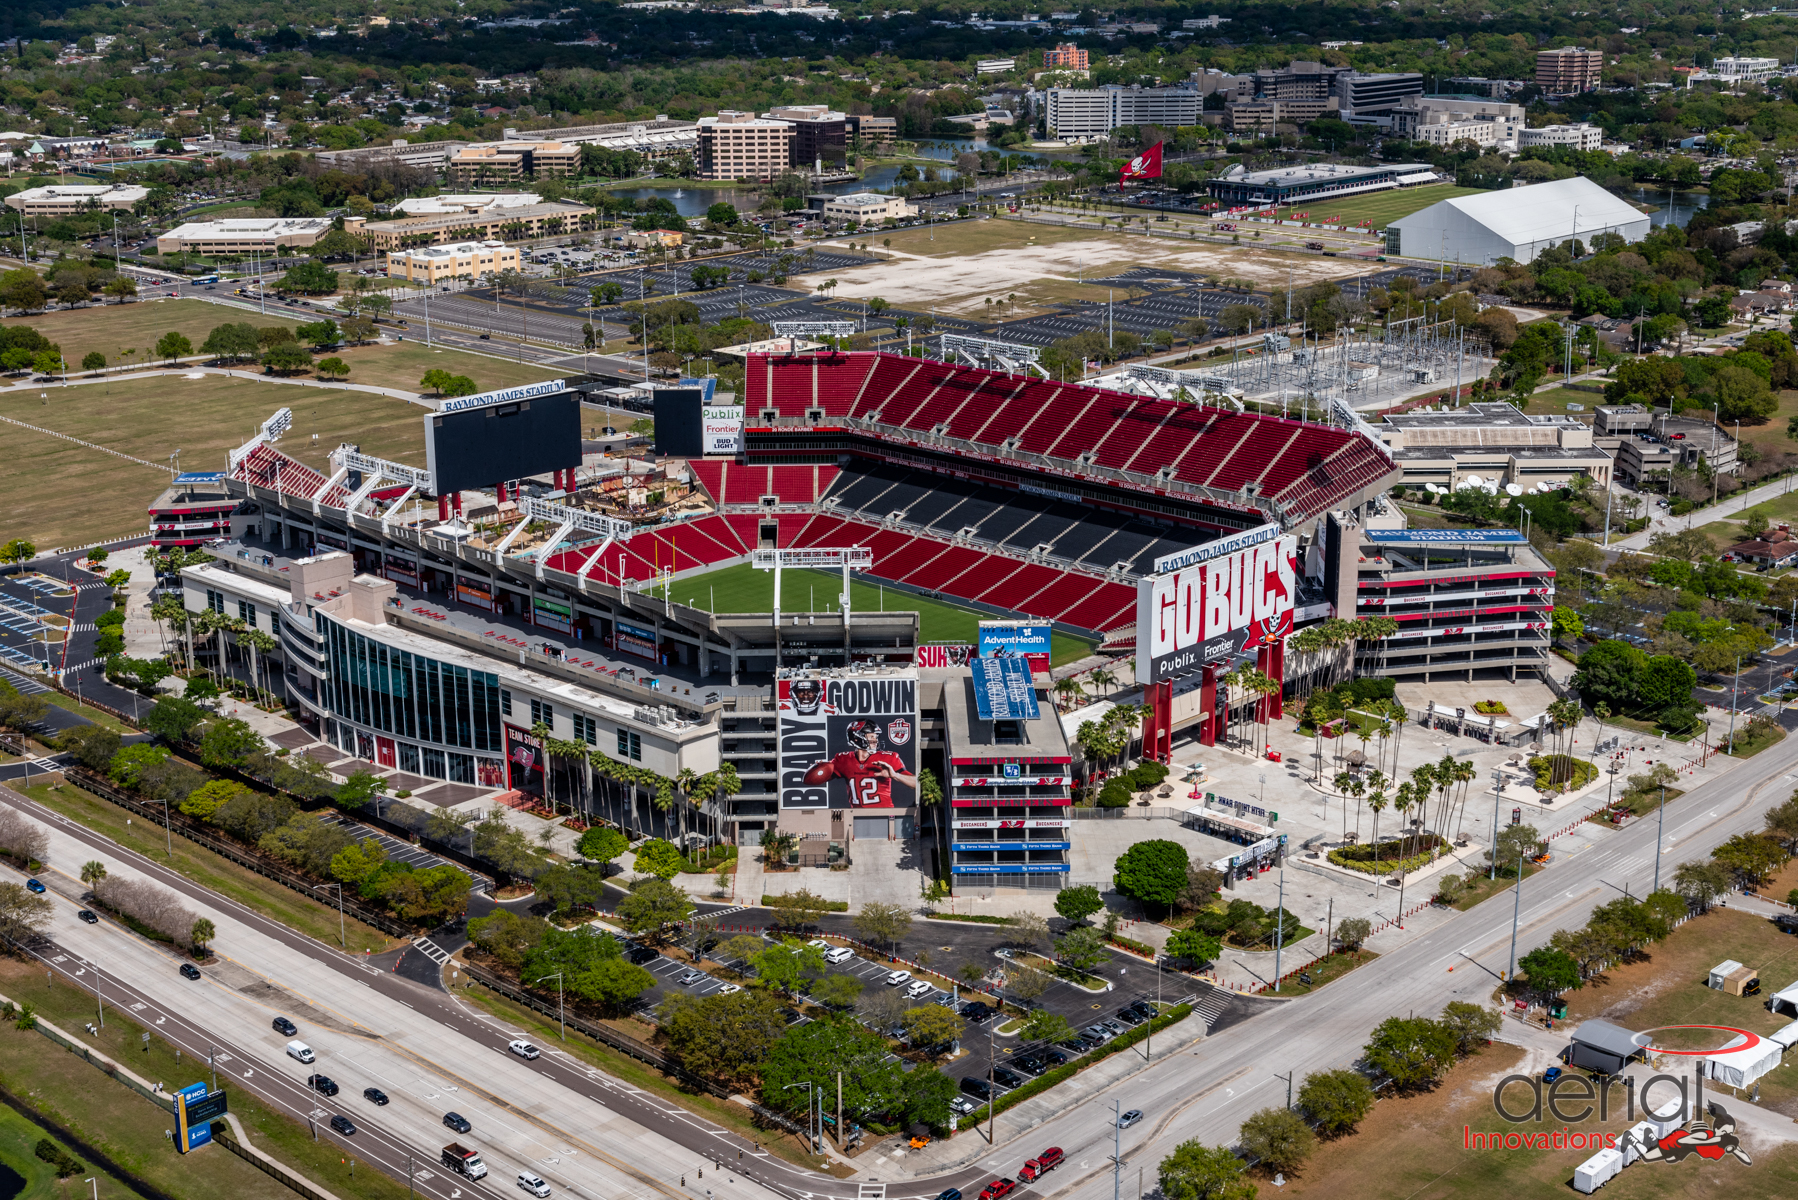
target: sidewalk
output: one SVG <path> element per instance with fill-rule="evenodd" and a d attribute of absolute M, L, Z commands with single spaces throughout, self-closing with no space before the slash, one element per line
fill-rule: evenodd
<path fill-rule="evenodd" d="M 1740 513 L 1764 501 L 1788 494 L 1798 487 L 1798 477 L 1789 476 L 1726 498 L 1715 505 L 1678 517 L 1665 515 L 1654 517 L 1647 528 L 1626 538 L 1614 538 L 1606 549 L 1646 551 L 1650 538 L 1657 533 L 1673 533 L 1723 520 Z"/>
<path fill-rule="evenodd" d="M 282 385 L 316 388 L 335 391 L 352 391 L 401 399 L 435 411 L 436 402 L 417 393 L 398 389 L 340 381 L 328 382 L 263 374 L 253 365 L 225 368 L 200 365 L 214 356 L 203 355 L 177 360 L 180 365 L 163 368 L 140 369 L 126 373 L 110 373 L 94 376 L 81 375 L 62 380 L 28 379 L 0 388 L 0 394 L 128 381 L 180 375 L 184 378 L 195 379 L 211 376 L 246 379 Z"/>

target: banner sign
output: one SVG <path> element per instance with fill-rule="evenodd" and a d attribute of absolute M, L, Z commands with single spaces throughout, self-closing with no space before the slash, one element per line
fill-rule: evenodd
<path fill-rule="evenodd" d="M 228 1111 L 227 1095 L 223 1091 L 213 1096 L 204 1081 L 185 1087 L 174 1093 L 176 1128 L 174 1141 L 178 1152 L 187 1153 L 211 1142 L 211 1122 Z"/>
<path fill-rule="evenodd" d="M 978 636 L 978 653 L 981 658 L 1021 657 L 1027 660 L 1031 671 L 1049 671 L 1052 627 L 1046 623 L 1006 621 L 980 621 Z"/>
<path fill-rule="evenodd" d="M 536 626 L 548 628 L 563 633 L 571 633 L 572 609 L 568 606 L 538 598 L 533 601 L 533 622 Z"/>
<path fill-rule="evenodd" d="M 1364 532 L 1362 536 L 1374 543 L 1407 544 L 1435 543 L 1440 544 L 1525 544 L 1527 540 L 1521 531 L 1509 529 L 1414 529 L 1410 530 L 1377 530 Z"/>
<path fill-rule="evenodd" d="M 492 595 L 486 590 L 458 580 L 456 587 L 457 598 L 465 603 L 492 611 L 497 611 Z"/>
<path fill-rule="evenodd" d="M 974 653 L 975 647 L 968 643 L 959 642 L 955 643 L 926 643 L 916 646 L 915 665 L 921 668 L 946 668 L 966 666 Z"/>
<path fill-rule="evenodd" d="M 740 406 L 703 406 L 701 410 L 701 432 L 703 452 L 707 455 L 730 455 L 740 453 L 743 448 L 744 408 Z"/>
<path fill-rule="evenodd" d="M 1037 841 L 1015 840 L 1010 841 L 952 842 L 951 847 L 954 852 L 977 852 L 985 850 L 1007 850 L 1032 849 L 1065 851 L 1071 849 L 1071 841 Z"/>
<path fill-rule="evenodd" d="M 660 664 L 659 650 L 654 632 L 630 625 L 620 621 L 615 621 L 615 648 L 619 651 Z"/>
<path fill-rule="evenodd" d="M 386 554 L 383 559 L 383 574 L 390 580 L 414 587 L 419 587 L 419 578 L 415 564 L 409 560 L 392 554 Z"/>
<path fill-rule="evenodd" d="M 952 874 L 1029 873 L 1067 873 L 1071 871 L 1071 865 L 1066 863 L 989 863 L 987 864 L 959 864 L 951 867 Z"/>
<path fill-rule="evenodd" d="M 1380 605 L 1400 605 L 1410 603 L 1435 603 L 1443 601 L 1471 600 L 1513 596 L 1552 596 L 1555 589 L 1549 587 L 1518 587 L 1489 590 L 1393 596 L 1385 593 L 1357 597 L 1357 607 Z"/>
<path fill-rule="evenodd" d="M 1136 179 L 1158 179 L 1162 177 L 1163 143 L 1157 143 L 1132 159 L 1120 170 L 1120 182 Z"/>
<path fill-rule="evenodd" d="M 1069 786 L 1072 782 L 1071 776 L 1038 776 L 1006 775 L 1004 776 L 955 776 L 951 781 L 953 787 L 960 788 L 1027 785 L 1036 786 Z"/>
<path fill-rule="evenodd" d="M 1031 684 L 1031 669 L 1025 658 L 977 658 L 971 664 L 977 712 L 981 720 L 1035 720 L 1041 715 L 1036 696 Z"/>
<path fill-rule="evenodd" d="M 1442 627 L 1408 628 L 1402 630 L 1402 637 L 1439 637 L 1521 630 L 1536 631 L 1547 630 L 1548 622 L 1507 622 L 1503 623 Z"/>
<path fill-rule="evenodd" d="M 456 412 L 566 391 L 566 380 L 557 379 L 443 400 L 439 404 L 437 411 L 441 413 Z"/>
<path fill-rule="evenodd" d="M 969 830 L 1063 829 L 1071 827 L 1072 822 L 1064 819 L 1027 819 L 994 820 L 990 819 L 956 820 L 952 823 L 954 830 Z"/>
<path fill-rule="evenodd" d="M 1154 573 L 1161 574 L 1179 570 L 1274 539 L 1281 533 L 1281 526 L 1275 522 L 1267 524 L 1224 537 L 1187 550 L 1161 556 L 1155 560 Z"/>
<path fill-rule="evenodd" d="M 1297 537 L 1285 534 L 1178 571 L 1146 577 L 1138 583 L 1136 681 L 1144 685 L 1191 674 L 1209 663 L 1283 642 L 1292 631 L 1297 569 Z"/>
<path fill-rule="evenodd" d="M 780 809 L 909 808 L 917 804 L 917 676 L 912 670 L 878 674 L 802 673 L 778 681 Z"/>
<path fill-rule="evenodd" d="M 529 733 L 508 724 L 504 726 L 505 734 L 508 786 L 513 790 L 541 799 L 545 796 L 544 779 L 545 753 L 542 741 Z"/>

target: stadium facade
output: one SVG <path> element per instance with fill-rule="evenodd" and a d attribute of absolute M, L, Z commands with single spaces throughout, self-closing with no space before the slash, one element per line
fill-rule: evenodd
<path fill-rule="evenodd" d="M 432 788 L 520 792 L 646 830 L 657 818 L 609 812 L 532 728 L 665 776 L 732 764 L 742 789 L 699 806 L 721 835 L 752 845 L 774 828 L 799 834 L 798 863 L 850 862 L 858 844 L 907 842 L 929 823 L 914 780 L 925 764 L 944 782 L 952 818 L 937 822 L 956 878 L 972 886 L 1060 887 L 1068 879 L 1069 806 L 1079 759 L 1051 712 L 992 711 L 973 648 L 947 656 L 921 643 L 919 614 L 896 610 L 907 591 L 1097 639 L 1104 654 L 1140 654 L 1142 598 L 1182 571 L 1205 573 L 1227 629 L 1151 684 L 1144 750 L 1165 756 L 1177 735 L 1210 744 L 1234 705 L 1274 719 L 1280 700 L 1228 696 L 1218 673 L 1249 654 L 1274 678 L 1293 678 L 1284 636 L 1314 620 L 1362 611 L 1366 520 L 1399 473 L 1388 450 L 1361 428 L 1278 419 L 886 353 L 750 354 L 737 452 L 678 464 L 705 503 L 676 520 L 625 522 L 597 515 L 590 469 L 563 468 L 426 503 L 429 473 L 340 450 L 328 477 L 279 449 L 280 420 L 231 455 L 224 485 L 240 506 L 216 561 L 184 569 L 186 604 L 246 619 L 281 642 L 265 664 L 320 741 Z M 852 612 L 832 599 L 803 613 L 721 613 L 652 589 L 651 581 L 690 579 L 757 556 L 857 546 L 870 552 L 865 581 L 886 587 L 885 612 Z M 1532 656 L 1457 656 L 1459 669 L 1509 676 Z M 1013 701 L 1049 705 L 1048 674 L 1009 676 Z M 1444 663 L 1479 634 L 1449 626 L 1425 640 Z M 199 654 L 238 657 L 229 638 L 199 644 Z M 1240 621 L 1227 616 L 1230 569 Z"/>

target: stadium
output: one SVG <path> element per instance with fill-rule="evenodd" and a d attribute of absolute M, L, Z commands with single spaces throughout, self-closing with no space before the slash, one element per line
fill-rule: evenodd
<path fill-rule="evenodd" d="M 1051 710 L 1039 710 L 1050 661 L 1104 663 L 1144 686 L 1144 753 L 1167 760 L 1178 737 L 1212 746 L 1230 719 L 1278 719 L 1281 695 L 1229 694 L 1221 675 L 1246 661 L 1287 685 L 1317 663 L 1289 661 L 1284 644 L 1295 628 L 1366 607 L 1408 624 L 1386 653 L 1392 670 L 1514 676 L 1541 652 L 1540 588 L 1502 610 L 1523 619 L 1470 626 L 1466 597 L 1525 575 L 1553 577 L 1524 547 L 1472 536 L 1447 553 L 1370 541 L 1396 470 L 1389 453 L 1344 409 L 1333 424 L 1298 421 L 899 354 L 823 351 L 749 356 L 744 397 L 714 454 L 681 441 L 680 405 L 717 417 L 705 380 L 656 393 L 658 454 L 627 461 L 579 453 L 578 393 L 558 382 L 459 399 L 424 417 L 429 468 L 386 462 L 342 446 L 328 478 L 280 451 L 281 413 L 230 457 L 224 485 L 243 502 L 217 560 L 183 570 L 188 605 L 244 614 L 280 638 L 285 692 L 325 743 L 398 772 L 396 786 L 467 800 L 486 791 L 647 831 L 665 819 L 629 806 L 603 812 L 580 775 L 531 731 L 572 739 L 667 778 L 734 766 L 742 787 L 702 805 L 714 834 L 751 845 L 776 828 L 801 838 L 795 862 L 837 865 L 859 847 L 910 840 L 920 817 L 911 774 L 919 763 L 938 773 L 956 809 L 955 878 L 988 886 L 1059 886 L 1066 881 L 1065 820 L 1078 756 Z M 910 756 L 877 804 L 793 782 L 812 771 L 835 724 L 802 753 L 786 687 L 803 676 L 863 715 L 855 746 L 879 723 L 884 752 Z M 1007 686 L 984 650 L 994 624 L 1040 638 L 1041 658 Z M 1046 820 L 1045 834 L 985 848 L 963 839 L 963 819 Z M 848 778 L 863 777 L 830 741 Z M 874 711 L 867 696 L 905 696 Z"/>

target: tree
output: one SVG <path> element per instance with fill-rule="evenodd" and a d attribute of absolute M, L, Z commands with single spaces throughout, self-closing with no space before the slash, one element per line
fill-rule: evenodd
<path fill-rule="evenodd" d="M 337 788 L 333 801 L 341 808 L 356 809 L 365 806 L 387 791 L 388 781 L 361 768 L 351 773 L 347 780 Z"/>
<path fill-rule="evenodd" d="M 290 269 L 276 284 L 278 290 L 304 295 L 328 295 L 336 292 L 339 287 L 339 276 L 321 263 L 314 261 L 300 264 Z"/>
<path fill-rule="evenodd" d="M 248 723 L 238 718 L 215 718 L 208 722 L 200 739 L 199 754 L 202 762 L 211 767 L 239 767 L 250 757 L 265 750 L 267 745 Z"/>
<path fill-rule="evenodd" d="M 863 981 L 855 976 L 846 974 L 830 974 L 813 984 L 810 995 L 815 1002 L 833 1008 L 847 1008 L 854 1005 L 865 989 Z"/>
<path fill-rule="evenodd" d="M 902 1121 L 907 1125 L 922 1123 L 935 1130 L 946 1130 L 955 1119 L 950 1104 L 959 1091 L 956 1081 L 933 1066 L 923 1065 L 902 1077 L 903 1095 L 900 1111 Z"/>
<path fill-rule="evenodd" d="M 157 702 L 145 716 L 144 725 L 149 732 L 165 741 L 172 742 L 184 740 L 207 717 L 207 712 L 194 702 L 181 697 L 165 697 Z"/>
<path fill-rule="evenodd" d="M 91 887 L 107 876 L 108 872 L 104 864 L 98 860 L 91 860 L 83 864 L 79 877 L 82 883 Z"/>
<path fill-rule="evenodd" d="M 155 353 L 158 358 L 168 362 L 191 355 L 193 351 L 192 345 L 188 338 L 178 332 L 171 331 L 161 336 L 155 344 Z"/>
<path fill-rule="evenodd" d="M 1223 879 L 1222 873 L 1209 865 L 1198 863 L 1190 863 L 1187 870 L 1186 882 L 1178 901 L 1178 906 L 1184 910 L 1195 911 L 1209 906 L 1221 890 Z"/>
<path fill-rule="evenodd" d="M 750 962 L 758 977 L 768 984 L 790 995 L 805 988 L 808 983 L 823 975 L 825 967 L 822 950 L 795 939 L 788 940 L 769 946 L 750 957 Z"/>
<path fill-rule="evenodd" d="M 13 538 L 0 546 L 0 564 L 16 565 L 29 561 L 37 555 L 36 545 L 25 538 Z"/>
<path fill-rule="evenodd" d="M 1455 1062 L 1455 1032 L 1439 1022 L 1426 1018 L 1393 1018 L 1382 1021 L 1364 1048 L 1364 1055 L 1368 1063 L 1388 1076 L 1396 1087 L 1407 1090 L 1433 1082 Z"/>
<path fill-rule="evenodd" d="M 1757 833 L 1736 835 L 1712 851 L 1712 861 L 1725 869 L 1748 890 L 1756 889 L 1763 885 L 1771 874 L 1782 866 L 1790 856 L 1775 840 Z"/>
<path fill-rule="evenodd" d="M 889 1054 L 886 1040 L 848 1017 L 830 1016 L 788 1028 L 763 1061 L 761 1096 L 770 1107 L 792 1112 L 803 1112 L 810 1100 L 804 1088 L 795 1085 L 810 1083 L 816 1086 L 842 1072 L 843 1104 L 847 1113 L 891 1112 L 899 1108 L 905 1094 L 904 1073 L 898 1061 Z"/>
<path fill-rule="evenodd" d="M 755 991 L 697 998 L 682 994 L 671 995 L 657 1008 L 658 1026 L 667 1047 L 687 1069 L 701 1076 L 731 1084 L 753 1083 L 764 1060 L 785 1031 L 786 1023 L 782 1003 L 768 994 Z"/>
<path fill-rule="evenodd" d="M 345 847 L 332 856 L 329 866 L 330 877 L 344 884 L 358 888 L 387 861 L 387 853 L 384 846 L 377 838 L 369 837 Z"/>
<path fill-rule="evenodd" d="M 1798 850 L 1798 792 L 1784 802 L 1768 810 L 1765 815 L 1765 831 L 1781 843 L 1789 853 Z"/>
<path fill-rule="evenodd" d="M 260 361 L 262 366 L 270 373 L 280 375 L 288 375 L 311 368 L 312 356 L 305 348 L 294 342 L 288 342 L 275 345 L 262 354 Z"/>
<path fill-rule="evenodd" d="M 1712 377 L 1711 384 L 1720 420 L 1729 421 L 1763 419 L 1772 415 L 1777 407 L 1778 401 L 1767 380 L 1758 373 L 1746 367 L 1729 363 L 1718 368 Z"/>
<path fill-rule="evenodd" d="M 923 1050 L 946 1046 L 959 1040 L 965 1028 L 965 1021 L 952 1009 L 932 1004 L 907 1009 L 900 1021 L 908 1042 L 914 1049 Z"/>
<path fill-rule="evenodd" d="M 542 943 L 549 926 L 542 918 L 526 915 L 521 916 L 503 908 L 496 908 L 488 917 L 472 919 L 467 924 L 468 935 L 476 947 L 492 957 L 508 970 L 518 970 L 526 954 Z"/>
<path fill-rule="evenodd" d="M 246 361 L 256 357 L 260 347 L 258 330 L 247 323 L 229 323 L 214 327 L 200 348 L 200 352 L 226 361 Z"/>
<path fill-rule="evenodd" d="M 1636 707 L 1636 695 L 1649 656 L 1639 648 L 1621 640 L 1604 640 L 1589 648 L 1581 655 L 1573 682 L 1583 699 L 1589 703 L 1606 702 L 1615 711 L 1630 711 Z"/>
<path fill-rule="evenodd" d="M 1177 842 L 1155 839 L 1135 844 L 1116 860 L 1116 884 L 1119 890 L 1144 902 L 1170 910 L 1184 890 L 1189 859 L 1186 849 Z"/>
<path fill-rule="evenodd" d="M 125 299 L 135 296 L 138 290 L 135 281 L 125 276 L 117 276 L 105 285 L 103 292 L 122 303 Z"/>
<path fill-rule="evenodd" d="M 1161 1194 L 1168 1200 L 1253 1200 L 1257 1192 L 1256 1184 L 1244 1178 L 1247 1165 L 1226 1147 L 1207 1147 L 1195 1139 L 1179 1144 L 1159 1165 L 1158 1176 Z"/>
<path fill-rule="evenodd" d="M 295 332 L 297 339 L 313 346 L 315 350 L 320 350 L 336 345 L 340 339 L 340 331 L 335 321 L 329 318 L 325 318 L 316 322 L 304 323 L 296 327 Z"/>
<path fill-rule="evenodd" d="M 1293 1171 L 1303 1164 L 1316 1149 L 1316 1137 L 1302 1117 L 1286 1108 L 1267 1108 L 1251 1115 L 1240 1127 L 1239 1142 L 1241 1149 L 1275 1171 Z"/>
<path fill-rule="evenodd" d="M 1300 1108 L 1318 1122 L 1323 1132 L 1330 1135 L 1351 1131 L 1371 1110 L 1376 1098 L 1371 1083 L 1359 1072 L 1347 1067 L 1309 1074 L 1297 1090 L 1297 1101 Z"/>
<path fill-rule="evenodd" d="M 333 356 L 320 360 L 315 366 L 315 371 L 321 378 L 332 378 L 347 375 L 351 369 L 341 358 Z"/>
<path fill-rule="evenodd" d="M 595 826 L 584 831 L 577 843 L 577 851 L 582 857 L 599 862 L 608 862 L 622 855 L 629 847 L 628 839 L 616 829 L 608 826 Z"/>
<path fill-rule="evenodd" d="M 683 858 L 677 847 L 663 839 L 650 839 L 638 847 L 635 853 L 634 869 L 640 873 L 654 876 L 660 880 L 667 880 L 679 873 L 683 864 Z"/>
<path fill-rule="evenodd" d="M 1569 953 L 1551 946 L 1543 946 L 1529 952 L 1518 959 L 1518 967 L 1533 988 L 1550 995 L 1584 986 L 1578 963 Z"/>
<path fill-rule="evenodd" d="M 227 780 L 213 780 L 196 789 L 180 802 L 179 807 L 184 814 L 203 820 L 209 820 L 223 806 L 247 790 L 243 785 Z"/>
<path fill-rule="evenodd" d="M 107 364 L 106 356 L 100 351 L 89 351 L 83 358 L 81 364 L 83 370 L 96 373 L 104 369 Z"/>
<path fill-rule="evenodd" d="M 692 900 L 663 879 L 653 878 L 640 882 L 617 906 L 616 915 L 628 932 L 656 939 L 661 937 L 666 926 L 685 921 L 693 910 Z"/>
<path fill-rule="evenodd" d="M 1072 1027 L 1065 1017 L 1046 1008 L 1035 1008 L 1026 1017 L 1020 1030 L 1020 1037 L 1025 1040 L 1052 1043 L 1060 1041 L 1072 1036 Z"/>
<path fill-rule="evenodd" d="M 192 923 L 189 933 L 195 957 L 204 957 L 207 953 L 207 947 L 217 936 L 216 926 L 206 917 L 198 917 Z"/>
<path fill-rule="evenodd" d="M 0 883 L 0 937 L 15 943 L 24 942 L 48 928 L 54 912 L 54 906 L 47 896 L 34 894 L 18 883 Z"/>
<path fill-rule="evenodd" d="M 812 924 L 824 913 L 830 911 L 829 903 L 809 890 L 802 888 L 797 891 L 770 897 L 768 903 L 779 915 L 779 924 L 791 928 L 803 928 Z"/>
<path fill-rule="evenodd" d="M 455 375 L 450 377 L 441 390 L 442 395 L 453 398 L 472 395 L 479 391 L 479 387 L 470 377 L 463 375 Z"/>
<path fill-rule="evenodd" d="M 739 215 L 735 207 L 729 203 L 720 201 L 712 204 L 707 210 L 705 219 L 714 224 L 726 226 L 731 226 L 737 224 Z"/>
<path fill-rule="evenodd" d="M 858 934 L 866 941 L 873 944 L 886 943 L 890 953 L 896 953 L 897 944 L 910 932 L 912 914 L 901 906 L 875 902 L 864 905 L 861 912 L 854 917 L 852 922 Z"/>
<path fill-rule="evenodd" d="M 1216 962 L 1217 956 L 1223 952 L 1224 944 L 1222 937 L 1195 928 L 1191 929 L 1178 929 L 1167 936 L 1167 957 L 1180 959 L 1193 964 Z"/>
<path fill-rule="evenodd" d="M 1006 925 L 1012 931 L 1008 939 L 1015 944 L 1033 950 L 1039 950 L 1046 944 L 1049 934 L 1048 922 L 1039 915 L 1026 911 L 1019 911 L 1006 918 Z"/>
<path fill-rule="evenodd" d="M 1055 946 L 1058 958 L 1075 970 L 1086 971 L 1105 961 L 1109 953 L 1103 934 L 1093 926 L 1078 926 L 1056 940 Z"/>
<path fill-rule="evenodd" d="M 1224 334 L 1239 335 L 1252 331 L 1265 317 L 1263 310 L 1255 305 L 1239 303 L 1225 306 L 1219 313 L 1216 319 L 1218 327 Z"/>
<path fill-rule="evenodd" d="M 1365 918 L 1345 918 L 1337 924 L 1336 941 L 1343 949 L 1358 950 L 1371 934 L 1371 922 Z"/>
<path fill-rule="evenodd" d="M 1440 1022 L 1454 1034 L 1457 1053 L 1463 1056 L 1472 1054 L 1488 1042 L 1502 1028 L 1502 1017 L 1496 1012 L 1475 1004 L 1453 1000 L 1445 1007 Z"/>
<path fill-rule="evenodd" d="M 1058 893 L 1054 904 L 1057 914 L 1074 924 L 1079 924 L 1102 909 L 1104 905 L 1097 888 L 1092 885 L 1081 885 L 1064 889 Z"/>

